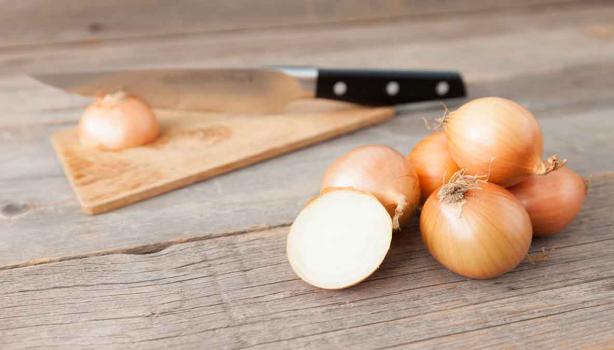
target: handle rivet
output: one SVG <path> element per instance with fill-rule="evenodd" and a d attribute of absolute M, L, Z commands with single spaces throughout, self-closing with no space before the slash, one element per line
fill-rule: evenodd
<path fill-rule="evenodd" d="M 448 82 L 444 81 L 439 81 L 441 82 L 438 82 L 435 89 L 437 94 L 437 95 L 442 96 L 446 95 L 449 91 L 449 89 L 450 87 Z"/>
<path fill-rule="evenodd" d="M 386 91 L 389 96 L 393 96 L 397 95 L 400 89 L 400 88 L 399 84 L 395 81 L 390 81 L 386 86 Z"/>
<path fill-rule="evenodd" d="M 345 94 L 347 90 L 347 86 L 345 82 L 341 81 L 337 81 L 334 85 L 333 87 L 333 91 L 337 96 L 341 96 Z"/>

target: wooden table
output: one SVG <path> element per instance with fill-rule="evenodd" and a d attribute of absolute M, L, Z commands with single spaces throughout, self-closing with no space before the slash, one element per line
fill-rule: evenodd
<path fill-rule="evenodd" d="M 257 8 L 252 1 L 125 1 L 88 2 L 44 0 L 21 2 L 1 0 L 0 23 L 0 349 L 43 348 L 343 348 L 614 348 L 614 3 L 524 0 L 507 4 L 475 0 L 433 2 L 345 0 L 262 1 Z M 569 166 L 591 179 L 590 193 L 582 213 L 561 235 L 534 240 L 529 258 L 515 270 L 499 278 L 485 281 L 468 280 L 443 269 L 423 248 L 416 225 L 395 236 L 391 252 L 381 268 L 364 283 L 344 291 L 320 291 L 298 280 L 284 257 L 287 228 L 308 197 L 316 193 L 322 171 L 335 158 L 355 146 L 367 143 L 387 143 L 406 153 L 426 132 L 422 120 L 442 115 L 440 104 L 424 104 L 405 109 L 392 121 L 97 217 L 82 215 L 47 138 L 54 131 L 74 124 L 88 100 L 59 92 L 24 77 L 23 73 L 111 68 L 179 66 L 235 66 L 283 63 L 347 67 L 380 67 L 458 69 L 465 73 L 471 96 L 498 95 L 516 99 L 536 113 L 544 131 L 546 154 L 557 153 L 569 159 Z"/>

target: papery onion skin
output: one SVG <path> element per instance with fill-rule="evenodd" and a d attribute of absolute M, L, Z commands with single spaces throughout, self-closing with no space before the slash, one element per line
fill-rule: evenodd
<path fill-rule="evenodd" d="M 414 213 L 419 203 L 420 193 L 419 180 L 413 167 L 401 153 L 387 146 L 381 145 L 366 145 L 354 149 L 334 161 L 326 171 L 321 184 L 321 191 L 325 192 L 330 189 L 345 188 L 350 188 L 373 194 L 382 203 L 393 219 L 393 225 L 395 229 L 402 227 Z"/>
<path fill-rule="evenodd" d="M 143 145 L 151 142 L 157 138 L 160 132 L 159 122 L 149 106 L 139 98 L 118 92 L 98 99 L 86 108 L 79 122 L 79 138 L 82 145 L 88 147 L 93 147 L 105 150 L 118 151 L 124 149 Z"/>
<path fill-rule="evenodd" d="M 507 189 L 514 194 L 524 206 L 530 216 L 533 227 L 533 235 L 538 236 L 547 236 L 555 234 L 563 230 L 577 215 L 580 211 L 587 194 L 587 183 L 582 177 L 565 166 L 544 176 L 531 176 L 518 184 Z"/>
<path fill-rule="evenodd" d="M 488 181 L 506 187 L 516 184 L 531 175 L 538 174 L 542 175 L 550 171 L 541 159 L 543 151 L 543 137 L 538 123 L 532 113 L 522 106 L 510 100 L 497 97 L 485 97 L 470 101 L 444 118 L 443 127 L 447 137 L 450 155 L 459 167 L 465 169 L 469 175 L 488 175 Z"/>
<path fill-rule="evenodd" d="M 414 167 L 419 178 L 421 194 L 421 201 L 424 202 L 432 192 L 438 188 L 454 174 L 459 168 L 449 154 L 448 149 L 446 135 L 442 132 L 434 132 L 420 141 L 409 154 L 407 158 Z"/>
<path fill-rule="evenodd" d="M 435 259 L 451 271 L 463 276 L 476 279 L 494 278 L 514 269 L 527 255 L 532 239 L 532 232 L 530 218 L 522 205 L 509 191 L 495 184 L 478 182 L 464 194 L 463 202 L 450 203 L 439 198 L 440 191 L 433 192 L 422 208 L 420 220 L 420 228 L 425 245 Z"/>

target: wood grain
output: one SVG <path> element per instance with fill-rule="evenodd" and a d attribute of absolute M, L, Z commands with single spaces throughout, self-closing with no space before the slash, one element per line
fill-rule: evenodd
<path fill-rule="evenodd" d="M 144 146 L 115 152 L 108 152 L 80 145 L 77 128 L 62 129 L 52 136 L 53 144 L 68 178 L 84 212 L 88 214 L 98 214 L 118 208 L 237 169 L 368 126 L 391 119 L 394 115 L 394 108 L 365 108 L 322 101 L 304 102 L 300 110 L 281 114 L 249 115 L 245 114 L 157 111 L 162 133 L 157 140 Z"/>
<path fill-rule="evenodd" d="M 514 9 L 528 7 L 563 6 L 575 2 L 568 0 L 526 0 L 510 2 L 494 2 L 482 0 L 411 1 L 394 1 L 386 0 L 375 3 L 368 0 L 338 0 L 333 3 L 325 0 L 295 0 L 291 1 L 269 0 L 252 1 L 248 0 L 212 0 L 206 1 L 182 0 L 170 2 L 161 0 L 140 0 L 127 2 L 119 0 L 110 0 L 99 2 L 86 2 L 67 0 L 33 0 L 17 3 L 4 0 L 0 4 L 3 10 L 0 14 L 0 48 L 30 45 L 47 45 L 70 42 L 90 43 L 105 40 L 129 38 L 149 38 L 153 36 L 185 35 L 195 33 L 204 33 L 302 25 L 317 25 L 342 22 L 392 19 L 399 18 L 419 18 L 423 16 L 492 10 Z"/>
<path fill-rule="evenodd" d="M 340 291 L 317 290 L 297 279 L 285 259 L 286 227 L 174 245 L 157 253 L 141 255 L 119 254 L 79 259 L 1 272 L 0 291 L 2 295 L 0 333 L 4 348 L 52 347 L 131 348 L 359 348 L 455 348 L 467 346 L 474 348 L 606 348 L 614 344 L 611 326 L 614 322 L 614 227 L 609 217 L 614 207 L 614 176 L 608 175 L 593 179 L 589 196 L 582 212 L 574 223 L 560 235 L 533 241 L 532 250 L 536 255 L 544 246 L 551 252 L 547 260 L 531 263 L 525 261 L 514 271 L 496 279 L 482 281 L 465 279 L 444 269 L 424 249 L 415 225 L 394 237 L 392 249 L 380 270 L 366 281 L 351 289 Z"/>

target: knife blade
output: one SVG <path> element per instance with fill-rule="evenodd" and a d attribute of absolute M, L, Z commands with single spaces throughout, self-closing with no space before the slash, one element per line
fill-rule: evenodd
<path fill-rule="evenodd" d="M 375 106 L 402 104 L 423 101 L 465 97 L 465 85 L 459 73 L 451 71 L 444 72 L 430 71 L 336 69 L 321 69 L 301 67 L 276 67 L 251 69 L 157 69 L 62 73 L 58 74 L 32 74 L 33 79 L 68 92 L 91 97 L 95 97 L 122 90 L 142 98 L 155 108 L 206 111 L 251 112 L 282 112 L 291 101 L 303 98 L 322 98 Z"/>

